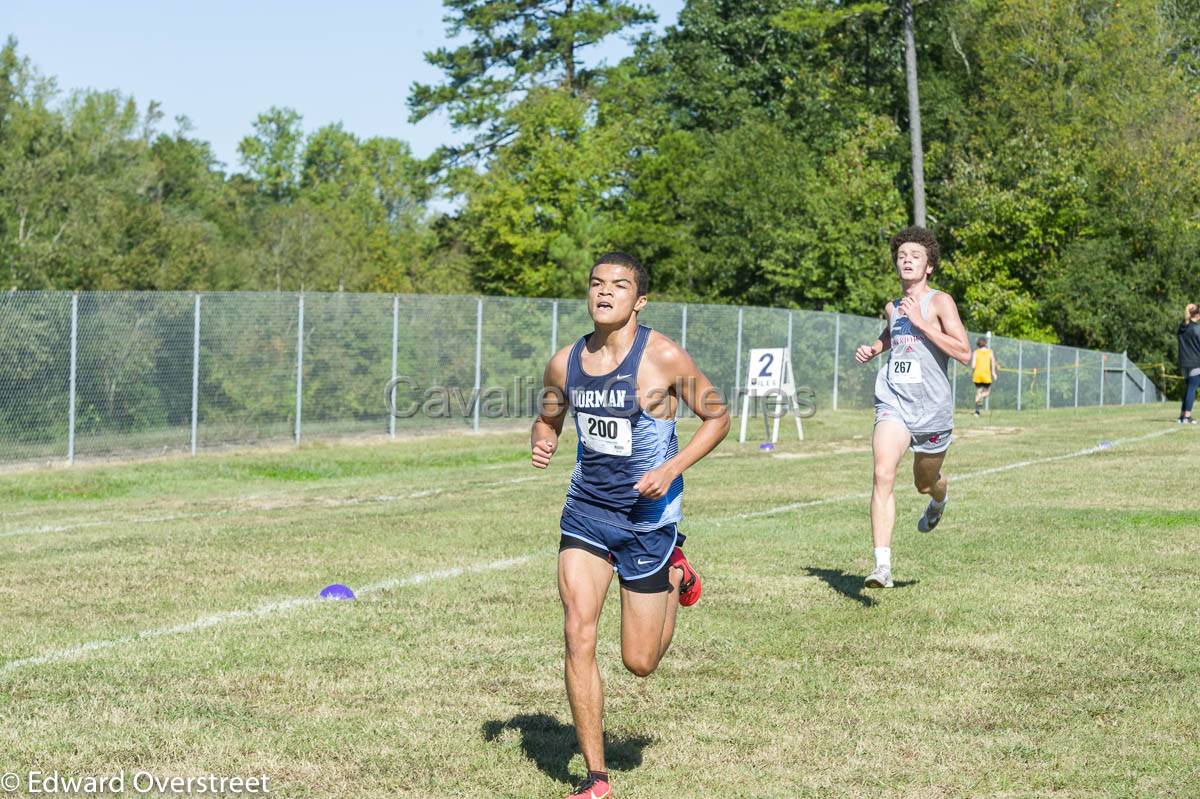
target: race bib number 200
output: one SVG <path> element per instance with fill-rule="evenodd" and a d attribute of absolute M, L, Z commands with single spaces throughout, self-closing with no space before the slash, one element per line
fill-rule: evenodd
<path fill-rule="evenodd" d="M 582 444 L 591 450 L 608 455 L 627 457 L 632 455 L 632 429 L 630 420 L 625 418 L 602 417 L 580 412 L 577 416 Z"/>
<path fill-rule="evenodd" d="M 914 359 L 896 358 L 891 360 L 889 366 L 891 382 L 899 384 L 913 384 L 922 382 L 920 361 Z"/>

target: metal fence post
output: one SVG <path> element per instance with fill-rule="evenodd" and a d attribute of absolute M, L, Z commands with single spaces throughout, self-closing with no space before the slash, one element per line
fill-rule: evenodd
<path fill-rule="evenodd" d="M 76 398 L 77 355 L 78 305 L 78 293 L 74 292 L 72 296 L 71 303 L 69 396 L 68 464 L 73 464 L 75 455 Z"/>
<path fill-rule="evenodd" d="M 681 310 L 681 330 L 680 347 L 686 351 L 687 345 L 688 311 L 687 303 L 683 303 Z M 687 406 L 680 398 L 677 402 L 675 418 L 682 418 L 687 411 Z"/>
<path fill-rule="evenodd" d="M 191 438 L 191 454 L 193 458 L 197 453 L 198 433 L 198 389 L 200 346 L 201 305 L 201 295 L 197 293 L 194 299 L 193 363 L 192 376 Z"/>
<path fill-rule="evenodd" d="M 951 375 L 950 379 L 952 391 L 952 410 L 957 407 L 957 365 L 958 361 L 955 359 L 951 359 L 950 363 Z"/>
<path fill-rule="evenodd" d="M 1023 340 L 1018 339 L 1018 366 L 1017 375 L 1018 384 L 1016 410 L 1022 411 L 1023 377 Z"/>
<path fill-rule="evenodd" d="M 392 321 L 391 376 L 394 396 L 398 367 L 398 341 L 399 319 L 399 296 L 395 294 L 393 298 Z M 389 436 L 394 439 L 396 417 L 394 411 L 394 398 L 389 402 L 393 407 L 389 407 Z"/>
<path fill-rule="evenodd" d="M 294 439 L 296 444 L 300 443 L 301 435 L 302 397 L 303 359 L 304 345 L 304 296 L 302 292 L 299 294 L 298 307 L 297 361 L 296 370 L 295 425 Z"/>
<path fill-rule="evenodd" d="M 1146 392 L 1146 376 L 1144 372 L 1142 374 L 1141 386 L 1142 398 L 1142 404 L 1145 404 L 1147 395 Z"/>
<path fill-rule="evenodd" d="M 1046 409 L 1051 409 L 1051 387 L 1050 383 L 1051 371 L 1051 357 L 1052 345 L 1046 344 L 1046 364 L 1045 368 L 1046 390 Z"/>
<path fill-rule="evenodd" d="M 1099 392 L 1099 407 L 1103 407 L 1104 403 L 1104 392 L 1105 374 L 1107 355 L 1106 353 L 1101 353 L 1100 365 L 1101 365 L 1100 373 Z"/>
<path fill-rule="evenodd" d="M 551 345 L 550 352 L 551 358 L 557 351 L 558 326 L 559 316 L 559 302 L 556 298 L 552 304 L 551 337 Z"/>
<path fill-rule="evenodd" d="M 832 400 L 831 406 L 834 411 L 838 410 L 839 392 L 840 352 L 840 313 L 835 313 L 835 321 L 833 377 Z"/>
<path fill-rule="evenodd" d="M 740 398 L 741 353 L 742 349 L 743 327 L 743 309 L 739 306 L 738 311 L 737 325 L 736 346 L 735 373 L 735 388 L 734 405 L 736 410 L 737 403 Z"/>
<path fill-rule="evenodd" d="M 477 323 L 475 357 L 474 395 L 473 426 L 473 432 L 479 432 L 480 397 L 481 383 L 482 328 L 483 312 L 483 298 L 478 298 L 477 303 Z"/>
<path fill-rule="evenodd" d="M 1120 380 L 1121 388 L 1121 405 L 1126 405 L 1127 364 L 1128 366 L 1127 351 L 1123 351 L 1122 356 L 1122 376 Z"/>
<path fill-rule="evenodd" d="M 1079 349 L 1075 347 L 1075 364 L 1074 387 L 1074 407 L 1077 409 L 1079 405 L 1079 368 L 1080 364 Z"/>

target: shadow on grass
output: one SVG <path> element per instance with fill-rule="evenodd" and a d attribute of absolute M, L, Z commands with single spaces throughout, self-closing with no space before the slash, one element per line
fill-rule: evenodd
<path fill-rule="evenodd" d="M 578 750 L 574 729 L 546 713 L 517 715 L 506 721 L 494 720 L 486 722 L 481 729 L 485 741 L 494 741 L 506 728 L 521 732 L 521 747 L 525 754 L 545 774 L 561 783 L 572 784 L 574 780 L 568 769 L 569 761 Z M 605 757 L 608 770 L 628 771 L 642 765 L 642 750 L 654 740 L 641 736 L 614 738 L 605 734 Z"/>
<path fill-rule="evenodd" d="M 864 576 L 857 574 L 851 574 L 839 569 L 827 569 L 815 567 L 805 567 L 805 572 L 809 575 L 820 579 L 836 592 L 859 603 L 865 607 L 871 607 L 876 603 L 876 599 L 864 591 Z M 903 588 L 916 584 L 920 580 L 896 580 L 893 588 Z"/>

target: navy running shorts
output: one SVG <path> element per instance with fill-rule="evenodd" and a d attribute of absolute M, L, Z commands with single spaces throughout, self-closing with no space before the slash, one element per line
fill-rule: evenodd
<path fill-rule="evenodd" d="M 561 530 L 560 551 L 570 548 L 583 549 L 611 562 L 623 588 L 640 593 L 657 593 L 670 591 L 667 562 L 674 548 L 683 545 L 685 538 L 674 523 L 651 531 L 639 531 L 625 528 L 569 511 L 564 511 L 560 523 Z"/>

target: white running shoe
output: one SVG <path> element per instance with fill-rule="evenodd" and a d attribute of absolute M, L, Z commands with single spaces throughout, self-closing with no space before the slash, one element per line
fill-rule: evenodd
<path fill-rule="evenodd" d="M 938 525 L 946 507 L 945 501 L 940 508 L 936 508 L 932 499 L 927 506 L 923 514 L 918 521 L 917 528 L 920 532 L 931 532 Z"/>
<path fill-rule="evenodd" d="M 894 584 L 889 567 L 878 566 L 865 580 L 865 587 L 870 588 L 893 588 Z"/>

